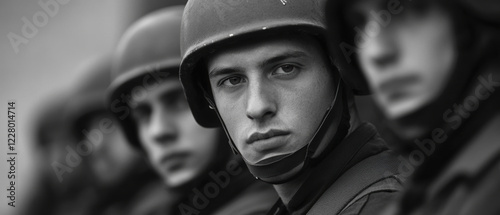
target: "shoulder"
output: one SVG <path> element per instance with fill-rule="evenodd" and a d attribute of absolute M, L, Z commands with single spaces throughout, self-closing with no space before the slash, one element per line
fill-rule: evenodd
<path fill-rule="evenodd" d="M 354 214 L 358 215 L 369 214 L 379 214 L 386 209 L 389 205 L 395 201 L 400 194 L 400 192 L 403 188 L 402 184 L 398 178 L 395 176 L 393 177 L 386 178 L 375 183 L 366 188 L 356 195 L 356 197 L 349 202 L 345 207 L 340 214 L 343 215 L 349 215 Z"/>
<path fill-rule="evenodd" d="M 392 154 L 388 152 L 384 152 L 365 159 L 354 166 L 347 171 L 336 181 L 331 185 L 319 199 L 310 211 L 310 215 L 326 211 L 332 212 L 338 214 L 343 214 L 355 210 L 361 211 L 365 208 L 375 209 L 387 205 L 404 188 L 397 172 L 397 164 L 396 160 Z"/>
<path fill-rule="evenodd" d="M 472 174 L 467 174 L 459 175 L 441 186 L 439 192 L 434 193 L 430 199 L 435 202 L 439 202 L 439 204 L 433 204 L 427 203 L 421 207 L 421 211 L 436 211 L 449 210 L 450 208 L 457 213 L 464 214 L 498 214 L 500 207 L 496 202 L 500 197 L 500 183 L 497 182 L 500 177 L 500 154 L 498 151 L 495 156 L 491 156 L 488 161 L 483 164 Z"/>
<path fill-rule="evenodd" d="M 474 181 L 469 185 L 468 190 L 466 197 L 466 207 L 463 207 L 463 214 L 497 214 L 500 209 L 500 205 L 494 203 L 500 198 L 500 183 L 498 183 L 498 179 L 500 179 L 500 153 L 497 153 L 495 157 L 486 165 L 484 167 L 472 181 Z"/>
<path fill-rule="evenodd" d="M 316 207 L 316 211 L 310 211 L 310 214 L 317 214 L 318 211 L 328 212 L 332 211 L 341 211 L 337 214 L 344 215 L 350 215 L 379 214 L 383 211 L 398 198 L 403 187 L 399 179 L 395 177 L 389 177 L 376 182 L 360 191 L 356 193 L 356 195 L 343 203 L 342 207 L 336 208 L 335 204 L 326 204 L 320 209 Z M 329 192 L 324 195 L 320 198 L 330 199 L 339 197 L 333 197 L 333 195 L 339 195 Z"/>
<path fill-rule="evenodd" d="M 344 209 L 340 214 L 343 215 L 365 215 L 382 214 L 382 212 L 387 210 L 387 207 L 391 205 L 397 199 L 398 195 L 393 192 L 382 191 L 380 192 L 376 192 L 365 195 Z"/>

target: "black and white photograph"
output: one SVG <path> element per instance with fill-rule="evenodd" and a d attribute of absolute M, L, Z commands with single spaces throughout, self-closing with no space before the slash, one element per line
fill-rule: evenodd
<path fill-rule="evenodd" d="M 500 215 L 500 0 L 93 0 L 1 0 L 0 7 L 0 140 L 0 214 L 8 215 Z"/>

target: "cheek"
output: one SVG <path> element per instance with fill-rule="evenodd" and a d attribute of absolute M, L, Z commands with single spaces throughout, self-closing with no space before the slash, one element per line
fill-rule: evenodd
<path fill-rule="evenodd" d="M 322 69 L 320 69 L 317 75 L 307 80 L 298 86 L 296 91 L 289 91 L 285 97 L 286 99 L 282 107 L 285 111 L 285 116 L 281 118 L 288 121 L 299 129 L 295 130 L 300 133 L 303 138 L 307 139 L 311 138 L 314 132 L 319 125 L 327 109 L 333 100 L 335 89 L 332 79 L 328 72 Z"/>
<path fill-rule="evenodd" d="M 141 143 L 147 143 L 148 141 L 148 126 L 144 123 L 140 123 L 136 121 L 137 130 L 137 134 Z"/>
<path fill-rule="evenodd" d="M 147 140 L 149 139 L 148 136 L 147 129 L 146 127 L 142 125 L 138 125 L 137 131 L 138 131 L 139 140 L 141 144 L 141 147 L 149 154 L 155 151 L 156 150 L 153 150 L 151 141 Z"/>
<path fill-rule="evenodd" d="M 376 67 L 373 63 L 370 52 L 374 52 L 375 46 L 384 46 L 380 44 L 375 44 L 376 40 L 370 40 L 365 48 L 361 48 L 357 54 L 355 54 L 357 60 L 362 73 L 365 77 L 367 79 L 368 83 L 372 89 L 376 89 L 377 83 L 378 85 L 380 75 L 382 71 Z"/>
<path fill-rule="evenodd" d="M 435 44 L 434 48 L 435 47 L 440 50 L 434 50 L 435 55 L 434 56 L 434 61 L 429 60 L 433 65 L 429 65 L 427 77 L 429 78 L 433 88 L 437 89 L 444 85 L 447 81 L 448 78 L 452 71 L 455 59 L 455 54 L 454 43 L 450 41 L 441 41 L 441 44 Z M 445 36 L 441 36 L 442 39 Z M 438 41 L 440 40 L 435 40 Z"/>
<path fill-rule="evenodd" d="M 148 159 L 152 165 L 156 165 L 159 160 L 160 157 L 163 153 L 163 149 L 161 148 L 153 142 L 152 143 L 151 138 L 148 138 L 148 131 L 146 126 L 143 126 L 139 125 L 138 127 L 138 131 L 139 139 L 141 145 L 139 146 L 144 150 L 146 154 Z"/>
<path fill-rule="evenodd" d="M 421 87 L 421 90 L 429 92 L 435 92 L 443 87 L 452 71 L 452 65 L 454 64 L 455 52 L 453 42 L 449 41 L 444 41 L 440 39 L 444 35 L 433 35 L 424 37 L 427 38 L 427 43 L 423 43 L 419 45 L 413 44 L 410 46 L 406 47 L 407 56 L 405 59 L 408 63 L 406 64 L 410 70 L 417 71 L 423 80 Z"/>
<path fill-rule="evenodd" d="M 245 110 L 243 106 L 243 101 L 236 98 L 232 99 L 228 96 L 221 98 L 215 98 L 216 105 L 220 115 L 224 123 L 227 128 L 230 135 L 233 138 L 239 137 L 238 131 L 243 130 L 244 126 L 241 125 L 246 121 L 245 119 L 246 115 L 245 114 Z M 238 142 L 235 138 L 234 141 Z M 222 99 L 224 98 L 230 98 L 228 99 Z M 238 97 L 241 98 L 243 97 Z"/>
<path fill-rule="evenodd" d="M 180 122 L 182 122 L 181 131 L 181 138 L 180 142 L 185 145 L 179 147 L 186 148 L 197 156 L 193 156 L 198 160 L 202 160 L 207 161 L 212 157 L 215 152 L 217 144 L 217 138 L 218 130 L 205 128 L 198 125 L 191 113 L 191 112 L 184 113 L 180 119 Z M 200 166 L 200 163 L 196 164 Z"/>
<path fill-rule="evenodd" d="M 128 143 L 126 139 L 124 137 L 122 132 L 117 130 L 110 134 L 111 135 L 112 135 L 110 139 L 114 145 L 110 153 L 112 153 L 114 157 L 117 161 L 125 163 L 130 162 L 135 155 L 135 152 Z"/>

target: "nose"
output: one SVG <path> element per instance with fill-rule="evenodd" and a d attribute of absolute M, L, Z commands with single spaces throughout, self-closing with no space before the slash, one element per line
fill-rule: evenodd
<path fill-rule="evenodd" d="M 275 115 L 276 111 L 276 102 L 270 88 L 266 87 L 264 83 L 257 81 L 252 82 L 254 83 L 249 83 L 248 88 L 247 99 L 246 114 L 249 119 L 253 120 L 257 120 L 261 121 L 270 118 Z"/>
<path fill-rule="evenodd" d="M 385 69 L 391 67 L 397 63 L 399 57 L 399 53 L 398 48 L 396 42 L 392 36 L 387 32 L 381 32 L 379 35 L 371 39 L 371 43 L 367 48 L 367 56 L 370 63 L 379 69 Z"/>
<path fill-rule="evenodd" d="M 177 126 L 174 117 L 166 111 L 162 109 L 158 109 L 153 111 L 150 122 L 149 130 L 150 138 L 157 144 L 161 145 L 165 145 L 171 143 L 177 139 Z"/>

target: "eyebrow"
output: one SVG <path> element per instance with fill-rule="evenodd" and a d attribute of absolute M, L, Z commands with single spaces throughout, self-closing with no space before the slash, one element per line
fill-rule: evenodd
<path fill-rule="evenodd" d="M 299 51 L 288 51 L 290 52 L 281 53 L 278 55 L 265 60 L 259 64 L 259 67 L 264 67 L 267 65 L 276 63 L 287 59 L 296 58 L 300 58 L 308 56 L 305 52 Z M 242 68 L 238 67 L 218 68 L 216 67 L 209 72 L 209 78 L 212 78 L 217 76 L 230 74 L 234 73 L 239 70 L 243 70 Z"/>
<path fill-rule="evenodd" d="M 300 51 L 289 51 L 291 52 L 286 52 L 277 56 L 271 58 L 266 60 L 259 65 L 261 67 L 263 67 L 267 65 L 276 63 L 287 59 L 294 58 L 300 58 L 305 57 L 308 55 L 304 52 Z"/>
<path fill-rule="evenodd" d="M 184 94 L 184 92 L 182 86 L 174 86 L 166 89 L 163 89 L 163 92 L 161 92 L 155 96 L 161 100 L 168 99 L 179 94 Z M 134 100 L 132 99 L 134 98 L 129 98 L 127 102 L 134 103 L 137 105 L 129 107 L 132 109 L 135 109 L 149 105 L 147 101 L 143 100 L 138 100 L 140 101 Z M 150 93 L 152 91 L 146 91 L 146 93 Z"/>
<path fill-rule="evenodd" d="M 232 74 L 239 70 L 242 70 L 239 68 L 220 68 L 220 69 L 216 67 L 217 68 L 215 68 L 209 72 L 209 78 L 213 78 L 218 76 Z"/>
<path fill-rule="evenodd" d="M 183 88 L 181 86 L 177 86 L 175 87 L 169 88 L 167 91 L 163 92 L 159 95 L 159 98 L 162 100 L 167 100 L 177 96 L 180 94 L 184 94 Z"/>

